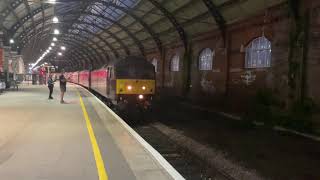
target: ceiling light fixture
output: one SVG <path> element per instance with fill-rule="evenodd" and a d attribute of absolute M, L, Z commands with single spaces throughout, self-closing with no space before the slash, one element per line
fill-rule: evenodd
<path fill-rule="evenodd" d="M 55 29 L 54 32 L 55 35 L 59 35 L 60 33 L 61 32 L 57 29 Z"/>
<path fill-rule="evenodd" d="M 54 36 L 53 41 L 55 41 L 56 43 L 57 39 L 56 36 L 55 38 Z"/>
<path fill-rule="evenodd" d="M 65 51 L 66 49 L 66 47 L 65 46 L 61 46 L 61 50 Z"/>
<path fill-rule="evenodd" d="M 53 22 L 54 23 L 58 23 L 59 21 L 59 20 L 55 15 L 55 18 L 54 16 L 52 20 Z"/>

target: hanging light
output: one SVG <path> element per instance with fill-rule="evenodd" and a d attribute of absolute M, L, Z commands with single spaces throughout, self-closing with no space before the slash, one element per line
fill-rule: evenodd
<path fill-rule="evenodd" d="M 61 32 L 57 29 L 54 29 L 54 33 L 55 35 L 59 35 L 60 33 Z"/>
<path fill-rule="evenodd" d="M 56 42 L 57 40 L 57 38 L 55 37 L 53 37 L 53 41 Z"/>
<path fill-rule="evenodd" d="M 55 15 L 52 20 L 54 24 L 55 23 L 58 23 L 59 21 L 59 20 Z"/>
<path fill-rule="evenodd" d="M 66 49 L 66 47 L 65 46 L 61 46 L 61 50 L 65 51 Z"/>
<path fill-rule="evenodd" d="M 51 46 L 54 47 L 55 45 L 55 43 L 51 43 Z"/>
<path fill-rule="evenodd" d="M 47 49 L 52 50 L 52 47 L 50 47 Z"/>
<path fill-rule="evenodd" d="M 14 40 L 12 39 L 10 39 L 10 44 L 13 44 L 14 42 Z"/>
<path fill-rule="evenodd" d="M 56 2 L 56 0 L 48 0 L 48 3 L 55 4 Z"/>
<path fill-rule="evenodd" d="M 62 53 L 60 52 L 57 53 L 59 54 L 57 55 L 62 56 Z"/>

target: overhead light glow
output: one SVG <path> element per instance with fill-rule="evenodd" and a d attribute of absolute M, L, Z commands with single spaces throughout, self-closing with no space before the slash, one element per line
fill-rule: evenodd
<path fill-rule="evenodd" d="M 54 47 L 55 45 L 55 43 L 51 43 L 51 46 Z"/>
<path fill-rule="evenodd" d="M 57 53 L 59 54 L 57 55 L 62 56 L 62 53 L 60 52 Z"/>
<path fill-rule="evenodd" d="M 47 49 L 52 50 L 52 47 L 50 47 Z"/>
<path fill-rule="evenodd" d="M 61 50 L 65 51 L 66 49 L 66 47 L 65 46 L 61 46 Z"/>
<path fill-rule="evenodd" d="M 53 23 L 58 23 L 59 21 L 59 20 L 56 16 L 54 17 L 53 18 Z"/>
<path fill-rule="evenodd" d="M 48 3 L 55 4 L 56 2 L 56 0 L 48 0 Z"/>
<path fill-rule="evenodd" d="M 57 39 L 56 36 L 55 38 L 54 36 L 53 41 L 55 41 L 56 43 Z"/>
<path fill-rule="evenodd" d="M 57 29 L 55 29 L 54 32 L 55 35 L 59 35 L 60 33 L 61 32 Z"/>
<path fill-rule="evenodd" d="M 14 40 L 12 39 L 10 39 L 10 44 L 13 44 L 14 42 Z"/>

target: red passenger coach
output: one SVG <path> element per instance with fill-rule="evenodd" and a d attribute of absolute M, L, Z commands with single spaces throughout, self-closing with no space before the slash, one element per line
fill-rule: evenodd
<path fill-rule="evenodd" d="M 85 87 L 89 88 L 89 80 L 90 72 L 88 71 L 80 71 L 79 74 L 79 84 Z"/>
<path fill-rule="evenodd" d="M 79 82 L 79 73 L 77 72 L 72 72 L 74 73 L 70 73 L 70 77 L 69 80 L 70 82 L 78 84 Z"/>
<path fill-rule="evenodd" d="M 91 89 L 92 89 L 104 96 L 107 97 L 107 70 L 105 69 L 99 69 L 101 70 L 96 70 L 91 72 Z"/>

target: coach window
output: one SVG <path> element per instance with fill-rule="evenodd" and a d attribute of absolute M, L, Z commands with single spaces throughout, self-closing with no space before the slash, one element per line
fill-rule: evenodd
<path fill-rule="evenodd" d="M 170 70 L 174 72 L 178 72 L 179 70 L 179 62 L 180 58 L 178 54 L 177 54 L 173 56 L 171 60 L 170 66 Z"/>
<path fill-rule="evenodd" d="M 211 48 L 207 48 L 203 50 L 202 50 L 199 57 L 199 70 L 212 70 L 213 66 L 213 58 L 214 54 L 213 50 L 209 49 Z"/>
<path fill-rule="evenodd" d="M 156 72 L 158 72 L 158 60 L 155 58 L 152 59 L 152 64 L 154 65 L 155 71 Z"/>
<path fill-rule="evenodd" d="M 246 55 L 245 64 L 245 68 L 264 68 L 271 67 L 271 43 L 266 37 L 262 36 L 253 40 L 246 49 Z"/>

